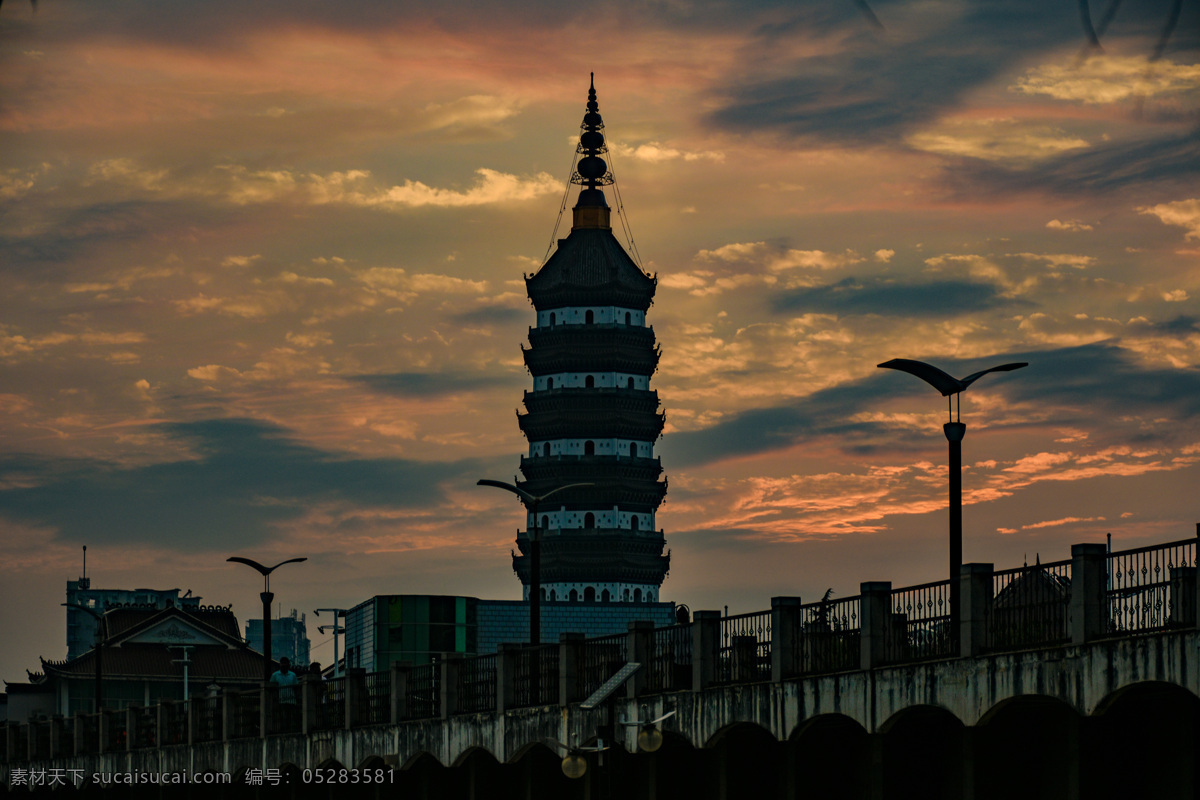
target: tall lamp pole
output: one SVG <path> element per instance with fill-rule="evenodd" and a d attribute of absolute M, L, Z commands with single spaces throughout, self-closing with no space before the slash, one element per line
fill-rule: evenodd
<path fill-rule="evenodd" d="M 347 610 L 343 609 L 327 608 L 313 610 L 315 615 L 319 617 L 321 611 L 331 612 L 334 616 L 334 621 L 333 625 L 318 626 L 318 631 L 322 634 L 331 629 L 333 633 L 334 649 L 333 677 L 337 678 L 339 674 L 339 634 L 345 631 L 344 627 L 338 625 L 338 618 L 345 618 Z"/>
<path fill-rule="evenodd" d="M 97 628 L 95 644 L 95 689 L 96 713 L 100 712 L 102 708 L 102 647 L 105 641 L 105 635 L 102 615 L 93 609 L 79 603 L 61 603 L 65 607 L 78 609 L 88 613 L 97 620 Z"/>
<path fill-rule="evenodd" d="M 226 561 L 247 564 L 264 576 L 264 590 L 260 595 L 263 606 L 264 667 L 264 684 L 270 682 L 272 657 L 271 622 L 271 607 L 274 595 L 269 591 L 269 580 L 271 572 L 284 564 L 302 562 L 306 561 L 308 557 L 301 557 L 285 560 L 269 568 L 251 559 L 240 557 L 229 557 Z"/>
<path fill-rule="evenodd" d="M 530 643 L 534 646 L 541 644 L 540 618 L 541 604 L 540 546 L 540 525 L 538 517 L 538 508 L 541 502 L 553 495 L 568 489 L 595 486 L 592 482 L 574 483 L 558 487 L 542 495 L 534 495 L 515 485 L 503 482 L 485 479 L 480 479 L 476 485 L 497 487 L 506 490 L 516 495 L 532 514 L 533 522 L 530 538 Z"/>
<path fill-rule="evenodd" d="M 962 562 L 962 467 L 961 444 L 965 436 L 966 426 L 961 420 L 961 394 L 970 385 L 984 375 L 993 372 L 1010 371 L 1027 366 L 1027 362 L 1010 363 L 989 368 L 972 374 L 960 380 L 927 363 L 908 359 L 893 359 L 876 366 L 906 372 L 922 379 L 948 398 L 950 419 L 943 427 L 949 448 L 949 569 L 951 632 L 952 641 L 957 643 L 959 639 L 960 607 L 960 574 Z"/>

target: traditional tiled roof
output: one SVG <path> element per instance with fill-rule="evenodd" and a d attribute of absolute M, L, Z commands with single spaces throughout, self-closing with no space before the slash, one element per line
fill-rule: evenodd
<path fill-rule="evenodd" d="M 657 280 L 639 269 L 614 236 L 610 228 L 573 229 L 566 239 L 559 240 L 557 249 L 537 273 L 525 279 L 528 293 L 536 308 L 595 305 L 611 305 L 644 310 L 652 304 Z"/>
<path fill-rule="evenodd" d="M 182 679 L 182 665 L 173 662 L 181 657 L 181 652 L 162 644 L 126 644 L 118 647 L 104 647 L 101 667 L 105 678 L 176 680 Z M 189 677 L 193 680 L 231 681 L 252 681 L 261 678 L 264 673 L 264 656 L 246 647 L 231 649 L 217 645 L 194 646 L 190 653 Z M 72 660 L 60 662 L 41 660 L 46 676 L 58 676 L 70 678 L 92 678 L 95 674 L 95 649 Z"/>

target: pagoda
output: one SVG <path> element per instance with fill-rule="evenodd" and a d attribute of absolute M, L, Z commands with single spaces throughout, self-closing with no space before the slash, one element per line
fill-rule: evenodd
<path fill-rule="evenodd" d="M 525 413 L 517 417 L 530 446 L 519 464 L 525 479 L 517 484 L 532 495 L 543 495 L 559 487 L 582 482 L 593 485 L 561 490 L 539 507 L 537 521 L 527 510 L 525 531 L 519 532 L 512 563 L 529 600 L 530 582 L 529 527 L 540 530 L 542 599 L 551 602 L 612 603 L 655 603 L 670 564 L 663 533 L 655 528 L 655 514 L 668 489 L 654 446 L 666 422 L 650 383 L 661 355 L 652 328 L 645 323 L 658 281 L 639 267 L 613 235 L 610 210 L 603 188 L 615 182 L 604 158 L 608 153 L 593 80 L 582 124 L 576 167 L 569 182 L 580 187 L 570 232 L 536 273 L 526 277 L 527 293 L 536 311 L 536 327 L 530 328 L 523 359 L 533 378 L 533 390 L 524 392 Z"/>

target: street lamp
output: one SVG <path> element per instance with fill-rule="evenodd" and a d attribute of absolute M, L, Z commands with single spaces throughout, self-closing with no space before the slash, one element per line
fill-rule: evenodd
<path fill-rule="evenodd" d="M 496 487 L 516 494 L 533 515 L 533 524 L 530 539 L 530 641 L 533 646 L 541 645 L 540 618 L 541 593 L 540 558 L 540 529 L 538 517 L 538 507 L 541 502 L 553 495 L 568 489 L 595 486 L 592 482 L 574 483 L 558 487 L 542 495 L 534 495 L 515 485 L 503 482 L 485 479 L 480 479 L 476 485 Z"/>
<path fill-rule="evenodd" d="M 1011 371 L 1027 366 L 1027 362 L 1010 363 L 989 368 L 972 374 L 960 380 L 927 363 L 906 359 L 893 359 L 876 366 L 906 372 L 922 379 L 948 398 L 949 421 L 944 425 L 944 432 L 949 444 L 949 549 L 951 632 L 952 642 L 958 642 L 960 614 L 960 587 L 959 575 L 962 562 L 962 485 L 961 442 L 965 436 L 966 426 L 961 421 L 961 394 L 970 385 L 984 375 L 992 372 Z"/>
<path fill-rule="evenodd" d="M 226 562 L 243 563 L 253 568 L 264 576 L 264 590 L 260 595 L 263 605 L 264 668 L 264 683 L 269 683 L 271 674 L 272 651 L 271 630 L 271 607 L 274 595 L 269 591 L 269 578 L 272 571 L 285 564 L 302 562 L 306 561 L 307 557 L 301 557 L 285 560 L 269 568 L 251 559 L 240 557 L 229 557 Z"/>
<path fill-rule="evenodd" d="M 96 713 L 100 712 L 102 708 L 102 646 L 105 640 L 105 636 L 102 615 L 93 609 L 79 603 L 61 603 L 63 607 L 75 608 L 86 612 L 96 619 L 97 623 L 95 646 L 95 685 Z"/>
<path fill-rule="evenodd" d="M 314 610 L 314 615 L 319 617 L 321 611 L 331 612 L 334 616 L 334 624 L 330 625 L 318 626 L 318 630 L 322 635 L 328 630 L 332 630 L 334 643 L 334 653 L 333 676 L 336 678 L 339 674 L 339 633 L 345 632 L 345 627 L 338 625 L 337 620 L 346 616 L 347 610 L 343 609 L 327 608 L 323 608 Z"/>

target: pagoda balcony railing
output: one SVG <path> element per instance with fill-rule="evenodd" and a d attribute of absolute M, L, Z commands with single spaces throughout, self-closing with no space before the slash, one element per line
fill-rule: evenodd
<path fill-rule="evenodd" d="M 652 414 L 656 412 L 660 403 L 657 391 L 611 387 L 570 387 L 523 392 L 523 403 L 530 413 L 582 411 L 621 411 Z"/>
<path fill-rule="evenodd" d="M 609 469 L 615 464 L 633 468 L 646 469 L 651 469 L 657 472 L 661 471 L 661 457 L 648 458 L 616 453 L 614 454 L 584 455 L 576 454 L 560 454 L 525 456 L 520 456 L 520 463 L 522 470 L 527 466 L 536 467 L 544 465 L 555 467 L 567 467 L 573 464 L 578 464 L 582 466 L 602 466 Z"/>

